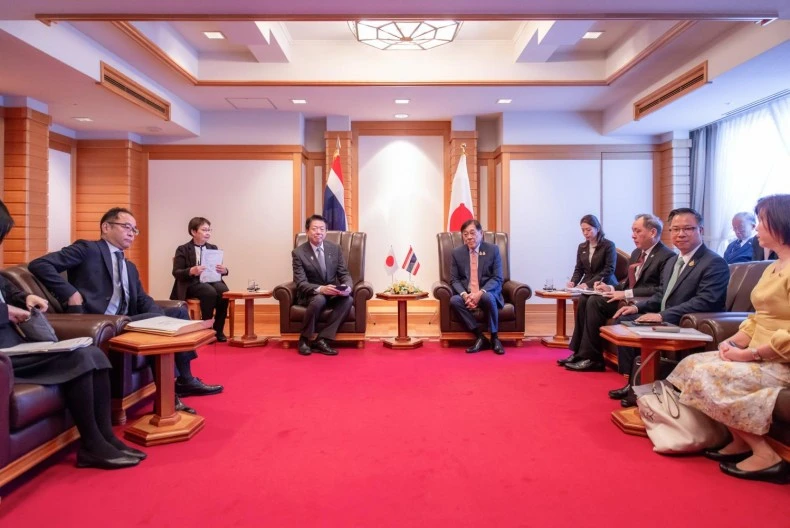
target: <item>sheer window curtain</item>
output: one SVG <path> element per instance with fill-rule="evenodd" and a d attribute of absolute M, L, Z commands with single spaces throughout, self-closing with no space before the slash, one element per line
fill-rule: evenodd
<path fill-rule="evenodd" d="M 701 212 L 705 220 L 705 242 L 711 248 L 722 254 L 729 240 L 734 238 L 731 227 L 732 216 L 739 211 L 753 211 L 757 199 L 763 196 L 778 193 L 790 193 L 790 97 L 784 97 L 768 103 L 746 113 L 717 122 L 692 132 L 691 169 L 691 202 L 693 207 Z"/>

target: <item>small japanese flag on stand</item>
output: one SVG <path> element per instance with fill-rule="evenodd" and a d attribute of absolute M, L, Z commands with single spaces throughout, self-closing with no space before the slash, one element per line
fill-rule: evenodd
<path fill-rule="evenodd" d="M 398 268 L 396 257 L 393 250 L 392 246 L 391 246 L 388 254 L 385 260 L 385 268 L 391 277 L 391 282 L 394 282 L 394 275 Z"/>

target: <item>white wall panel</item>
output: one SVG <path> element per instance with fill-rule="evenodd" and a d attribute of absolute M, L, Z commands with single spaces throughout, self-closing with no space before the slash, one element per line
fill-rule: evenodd
<path fill-rule="evenodd" d="M 411 244 L 422 266 L 414 279 L 415 283 L 427 292 L 438 277 L 438 252 L 436 234 L 444 230 L 444 172 L 443 168 L 444 146 L 442 137 L 407 137 L 361 136 L 358 144 L 359 168 L 359 230 L 367 233 L 366 264 L 366 279 L 372 283 L 376 291 L 381 291 L 389 285 L 390 279 L 385 270 L 384 263 L 391 245 L 401 265 Z M 404 281 L 409 276 L 401 269 L 394 277 Z"/>
<path fill-rule="evenodd" d="M 487 165 L 479 167 L 478 183 L 479 195 L 479 210 L 477 213 L 477 217 L 483 225 L 484 229 L 491 229 L 488 225 L 488 169 Z"/>
<path fill-rule="evenodd" d="M 615 242 L 617 247 L 630 253 L 635 248 L 631 236 L 631 226 L 636 215 L 642 213 L 653 213 L 653 160 L 604 160 L 602 164 L 603 174 L 603 210 L 601 219 L 607 238 Z"/>
<path fill-rule="evenodd" d="M 49 172 L 48 177 L 49 183 L 48 220 L 48 251 L 56 251 L 72 243 L 71 226 L 71 205 L 72 201 L 71 176 L 71 154 L 49 148 Z"/>
<path fill-rule="evenodd" d="M 186 227 L 191 217 L 202 216 L 211 220 L 213 231 L 211 241 L 223 249 L 230 274 L 225 280 L 232 291 L 246 289 L 248 279 L 255 278 L 264 289 L 271 289 L 278 284 L 292 280 L 291 253 L 293 246 L 293 161 L 222 160 L 154 160 L 149 163 L 149 292 L 154 298 L 168 298 L 173 284 L 172 260 L 176 247 L 191 240 Z"/>

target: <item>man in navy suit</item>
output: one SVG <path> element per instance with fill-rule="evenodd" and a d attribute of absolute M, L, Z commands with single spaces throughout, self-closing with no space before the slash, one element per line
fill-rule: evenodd
<path fill-rule="evenodd" d="M 679 208 L 670 212 L 668 221 L 670 225 L 671 241 L 681 254 L 669 259 L 664 267 L 660 286 L 656 292 L 647 300 L 620 308 L 615 314 L 614 318 L 634 319 L 639 322 L 650 323 L 660 323 L 665 322 L 678 325 L 682 316 L 688 313 L 713 312 L 720 312 L 724 311 L 730 269 L 724 259 L 703 244 L 702 238 L 704 226 L 702 216 L 692 208 Z M 620 372 L 629 373 L 639 350 L 628 347 L 620 347 L 618 360 Z M 610 392 L 610 397 L 617 399 L 627 397 L 629 385 Z M 628 401 L 623 399 L 623 406 L 633 405 Z"/>
<path fill-rule="evenodd" d="M 128 315 L 133 321 L 163 315 L 185 319 L 189 318 L 184 308 L 163 310 L 143 289 L 136 266 L 124 258 L 123 251 L 129 249 L 139 232 L 132 212 L 122 208 L 112 208 L 100 220 L 101 239 L 97 241 L 79 240 L 57 252 L 53 252 L 30 262 L 29 269 L 58 299 L 67 305 L 67 312 L 115 315 Z M 175 363 L 179 373 L 176 382 L 176 395 L 181 396 L 214 394 L 223 391 L 222 385 L 208 385 L 192 375 L 190 363 L 197 355 L 195 351 L 175 353 Z M 63 271 L 67 271 L 68 281 L 61 275 Z M 182 405 L 177 405 L 184 410 L 191 410 Z"/>
<path fill-rule="evenodd" d="M 753 213 L 747 212 L 740 212 L 735 214 L 732 220 L 732 227 L 737 239 L 730 243 L 726 249 L 723 256 L 724 260 L 729 264 L 753 261 L 754 251 L 753 243 L 755 242 L 754 231 L 756 224 L 756 219 Z"/>
<path fill-rule="evenodd" d="M 505 353 L 504 348 L 498 337 L 498 309 L 505 305 L 502 295 L 503 273 L 500 252 L 496 245 L 484 242 L 481 224 L 476 220 L 468 220 L 460 227 L 464 245 L 454 249 L 451 256 L 451 287 L 455 293 L 450 300 L 450 304 L 468 329 L 476 334 L 475 344 L 466 350 L 467 353 L 474 353 L 490 348 L 497 354 L 501 355 Z M 491 335 L 491 340 L 486 339 L 473 313 L 477 309 L 483 310 Z"/>
<path fill-rule="evenodd" d="M 353 300 L 350 296 L 353 285 L 351 276 L 347 269 L 340 247 L 326 240 L 326 220 L 321 215 L 312 215 L 306 222 L 305 227 L 308 241 L 294 249 L 292 254 L 293 279 L 297 289 L 297 305 L 306 306 L 303 322 L 304 324 L 298 344 L 298 354 L 309 355 L 314 351 L 325 355 L 338 355 L 337 351 L 326 342 L 335 338 L 338 329 L 345 320 L 353 305 Z M 319 317 L 323 309 L 328 306 L 332 308 L 331 315 L 315 340 L 311 341 Z"/>

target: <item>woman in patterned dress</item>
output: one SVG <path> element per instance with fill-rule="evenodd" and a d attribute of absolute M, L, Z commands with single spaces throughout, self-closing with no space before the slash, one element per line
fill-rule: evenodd
<path fill-rule="evenodd" d="M 750 296 L 756 311 L 741 324 L 737 333 L 720 343 L 718 351 L 691 355 L 682 361 L 667 380 L 681 390 L 681 402 L 696 408 L 728 427 L 734 439 L 721 449 L 706 451 L 705 456 L 719 462 L 722 472 L 738 478 L 783 483 L 790 481 L 790 466 L 770 447 L 765 438 L 771 424 L 772 415 L 779 391 L 790 386 L 790 195 L 776 195 L 761 198 L 754 209 L 760 221 L 756 232 L 762 246 L 774 250 L 780 258 L 768 266 Z"/>

